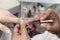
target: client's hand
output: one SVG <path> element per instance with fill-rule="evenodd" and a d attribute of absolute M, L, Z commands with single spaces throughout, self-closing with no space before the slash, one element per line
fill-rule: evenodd
<path fill-rule="evenodd" d="M 13 23 L 18 23 L 19 21 L 19 19 L 8 11 L 8 10 L 1 8 L 0 9 L 0 22 L 6 23 L 4 22 Z"/>
<path fill-rule="evenodd" d="M 20 26 L 18 23 L 15 27 L 14 30 L 12 36 L 13 34 L 12 39 L 13 40 L 30 40 L 30 38 L 27 32 L 26 27 L 25 21 L 21 19 L 20 22 Z M 19 28 L 20 28 L 20 29 L 19 30 Z"/>

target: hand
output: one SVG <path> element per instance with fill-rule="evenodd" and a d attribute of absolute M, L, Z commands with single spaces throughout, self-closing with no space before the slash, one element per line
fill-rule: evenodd
<path fill-rule="evenodd" d="M 5 22 L 12 23 L 18 23 L 19 21 L 17 17 L 12 14 L 7 10 L 0 8 L 0 22 L 5 23 Z"/>
<path fill-rule="evenodd" d="M 12 34 L 11 30 L 6 26 L 0 23 L 0 30 L 4 32 L 5 33 L 7 33 Z"/>
<path fill-rule="evenodd" d="M 7 10 L 0 8 L 0 29 L 2 31 L 6 34 L 9 34 L 11 36 L 12 34 L 11 30 L 6 26 L 2 24 L 1 23 L 7 23 L 5 22 L 10 23 L 18 23 L 19 21 L 19 19 L 15 16 L 13 15 Z M 7 36 L 9 35 L 5 35 Z M 9 39 L 9 38 L 8 37 L 8 39 Z M 11 38 L 11 37 L 10 37 L 10 38 Z"/>
<path fill-rule="evenodd" d="M 60 33 L 60 20 L 58 16 L 54 10 L 50 9 L 49 9 L 45 11 L 42 11 L 40 15 L 40 20 L 46 20 L 51 19 L 55 21 L 52 23 L 41 23 L 41 27 L 45 28 L 49 31 L 53 33 Z"/>
<path fill-rule="evenodd" d="M 24 21 L 25 20 L 20 20 L 20 27 L 18 23 L 15 27 L 12 35 L 13 35 L 12 38 L 12 40 L 30 40 L 30 38 L 28 34 L 26 29 L 26 25 Z M 19 29 L 20 28 L 22 29 Z"/>
<path fill-rule="evenodd" d="M 10 29 L 6 26 L 0 23 L 0 30 L 3 31 L 3 37 L 1 37 L 5 40 L 11 40 L 12 33 Z M 7 39 L 7 37 L 8 37 L 8 38 Z"/>

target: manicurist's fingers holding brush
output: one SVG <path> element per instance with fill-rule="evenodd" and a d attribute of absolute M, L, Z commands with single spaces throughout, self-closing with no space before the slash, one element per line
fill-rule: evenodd
<path fill-rule="evenodd" d="M 42 21 L 41 26 L 45 28 L 49 31 L 55 33 L 59 33 L 60 31 L 60 20 L 57 14 L 54 10 L 50 9 L 49 9 L 44 12 L 42 11 L 40 15 L 40 21 L 47 20 L 53 20 L 53 22 L 52 23 L 48 23 L 47 21 L 47 23 L 43 23 Z"/>

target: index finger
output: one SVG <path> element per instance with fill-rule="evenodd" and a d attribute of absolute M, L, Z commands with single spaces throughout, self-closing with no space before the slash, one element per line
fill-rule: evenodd
<path fill-rule="evenodd" d="M 19 28 L 19 24 L 16 24 L 16 25 L 13 32 L 14 34 L 18 34 Z"/>
<path fill-rule="evenodd" d="M 24 20 L 22 19 L 20 19 L 20 23 L 21 29 L 21 35 L 25 37 L 29 34 L 28 33 L 26 28 L 26 24 Z"/>
<path fill-rule="evenodd" d="M 41 11 L 40 18 L 40 20 L 44 20 L 45 19 L 51 14 L 52 10 L 50 9 L 49 9 L 45 11 Z"/>

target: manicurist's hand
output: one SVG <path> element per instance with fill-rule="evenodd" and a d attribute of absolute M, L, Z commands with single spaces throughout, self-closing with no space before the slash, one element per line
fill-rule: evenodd
<path fill-rule="evenodd" d="M 59 33 L 60 31 L 60 21 L 59 17 L 55 11 L 51 9 L 49 9 L 45 11 L 41 11 L 39 18 L 40 16 L 40 20 L 47 20 L 52 19 L 53 21 L 53 23 L 41 23 L 41 27 L 45 28 L 49 31 L 55 33 Z"/>

